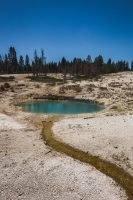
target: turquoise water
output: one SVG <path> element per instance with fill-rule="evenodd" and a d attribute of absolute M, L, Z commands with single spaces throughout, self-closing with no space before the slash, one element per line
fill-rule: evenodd
<path fill-rule="evenodd" d="M 21 104 L 23 111 L 25 111 L 35 113 L 60 114 L 73 114 L 88 113 L 97 112 L 103 109 L 103 106 L 97 104 L 91 103 L 82 102 L 74 101 L 55 101 L 47 100 L 45 101 L 28 102 Z"/>

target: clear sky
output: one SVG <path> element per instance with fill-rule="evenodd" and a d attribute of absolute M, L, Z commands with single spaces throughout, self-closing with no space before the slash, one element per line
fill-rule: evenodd
<path fill-rule="evenodd" d="M 0 0 L 0 53 L 6 53 L 10 45 L 15 46 L 18 52 L 24 55 L 27 53 L 32 57 L 35 47 L 39 52 L 42 47 L 45 51 L 47 61 L 57 61 L 64 56 L 68 59 L 72 59 L 74 57 L 86 58 L 89 53 L 93 58 L 100 54 L 102 54 L 105 60 L 110 57 L 114 60 L 121 59 L 125 59 L 129 61 L 133 60 L 133 0 Z"/>

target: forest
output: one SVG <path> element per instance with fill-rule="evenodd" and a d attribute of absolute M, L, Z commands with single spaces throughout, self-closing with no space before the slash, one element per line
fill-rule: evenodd
<path fill-rule="evenodd" d="M 77 58 L 75 57 L 72 61 L 68 61 L 64 56 L 58 63 L 56 62 L 52 62 L 46 63 L 46 58 L 44 54 L 44 50 L 41 50 L 41 54 L 38 56 L 37 52 L 35 49 L 34 54 L 32 61 L 27 54 L 24 58 L 21 54 L 18 59 L 16 50 L 14 47 L 10 47 L 8 53 L 4 55 L 5 56 L 0 55 L 0 74 L 15 74 L 24 73 L 28 74 L 32 73 L 33 75 L 34 76 L 45 75 L 49 73 L 62 73 L 65 78 L 67 74 L 71 76 L 70 77 L 78 75 L 83 75 L 87 77 L 91 77 L 104 74 L 114 73 L 126 71 L 133 71 L 133 61 L 132 61 L 130 66 L 127 61 L 123 60 L 120 60 L 116 62 L 112 61 L 110 57 L 106 63 L 105 63 L 102 55 L 97 56 L 93 61 L 90 55 L 88 55 L 86 59 Z"/>

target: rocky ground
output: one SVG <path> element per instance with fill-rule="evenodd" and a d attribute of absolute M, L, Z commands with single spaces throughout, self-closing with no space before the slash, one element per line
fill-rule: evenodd
<path fill-rule="evenodd" d="M 125 116 L 126 115 L 116 116 L 99 116 L 92 118 L 85 115 L 77 118 L 68 118 L 60 121 L 54 124 L 53 131 L 55 137 L 68 144 L 85 152 L 88 152 L 93 155 L 98 156 L 115 164 L 127 171 L 133 176 L 133 120 L 133 115 L 129 115 Z"/>
<path fill-rule="evenodd" d="M 41 138 L 41 127 L 37 127 L 39 121 L 47 117 L 46 115 L 31 114 L 22 112 L 20 108 L 13 105 L 22 101 L 34 99 L 45 98 L 47 95 L 72 97 L 73 96 L 78 99 L 83 99 L 95 101 L 102 103 L 107 107 L 102 112 L 91 115 L 89 114 L 84 115 L 70 116 L 66 119 L 55 124 L 53 129 L 56 136 L 76 147 L 89 152 L 100 156 L 122 166 L 126 170 L 132 174 L 133 159 L 132 156 L 132 131 L 133 97 L 132 93 L 133 85 L 133 73 L 125 72 L 101 77 L 97 80 L 90 80 L 74 81 L 68 80 L 65 84 L 55 83 L 52 85 L 48 83 L 32 82 L 23 75 L 15 75 L 15 80 L 11 82 L 7 85 L 3 82 L 0 83 L 0 175 L 1 179 L 0 184 L 0 200 L 27 199 L 25 200 L 34 199 L 49 199 L 68 200 L 66 199 L 103 200 L 109 199 L 112 200 L 127 199 L 124 192 L 113 180 L 99 172 L 92 167 L 74 160 L 54 151 L 50 148 L 46 146 Z"/>
<path fill-rule="evenodd" d="M 0 114 L 0 175 L 1 179 L 0 184 L 0 199 L 3 200 L 26 199 L 27 200 L 42 200 L 46 199 L 53 200 L 67 200 L 72 199 L 78 200 L 82 199 L 87 200 L 100 200 L 98 199 L 104 200 L 108 199 L 113 200 L 123 200 L 127 199 L 123 191 L 111 178 L 107 177 L 90 166 L 83 164 L 64 155 L 55 152 L 45 145 L 43 141 L 40 136 L 40 131 L 32 125 L 30 121 L 27 122 L 27 118 L 33 120 L 31 116 L 24 114 L 25 115 L 19 113 L 19 116 L 15 115 L 11 117 L 4 114 Z"/>

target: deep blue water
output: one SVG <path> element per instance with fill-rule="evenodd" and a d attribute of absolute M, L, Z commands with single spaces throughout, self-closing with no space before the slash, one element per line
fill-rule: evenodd
<path fill-rule="evenodd" d="M 97 112 L 103 109 L 103 106 L 97 104 L 91 103 L 82 102 L 74 101 L 56 101 L 46 100 L 44 101 L 28 102 L 21 104 L 23 111 L 31 112 L 36 113 L 41 113 L 58 114 L 73 114 L 88 113 Z"/>

